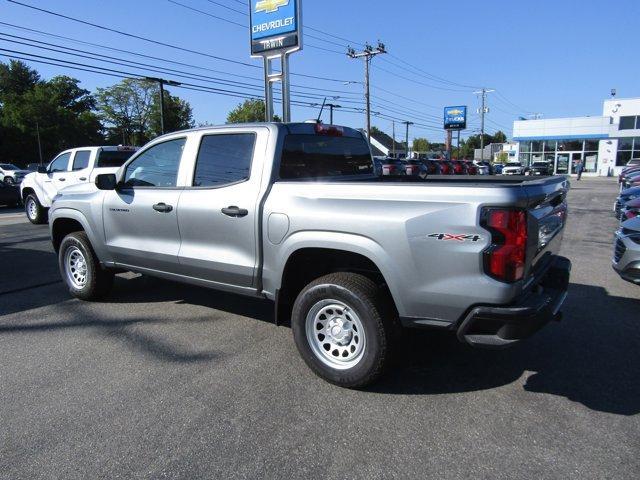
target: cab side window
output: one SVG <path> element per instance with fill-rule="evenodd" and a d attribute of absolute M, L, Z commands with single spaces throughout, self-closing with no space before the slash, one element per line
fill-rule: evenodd
<path fill-rule="evenodd" d="M 255 133 L 239 133 L 237 134 L 220 134 L 203 136 L 198 153 L 193 182 L 193 187 L 218 187 L 244 181 L 249 178 L 255 142 Z"/>
<path fill-rule="evenodd" d="M 89 165 L 90 155 L 91 157 L 91 151 L 77 151 L 74 157 L 72 170 L 75 171 L 86 169 Z"/>
<path fill-rule="evenodd" d="M 154 145 L 142 153 L 128 165 L 125 172 L 124 181 L 125 186 L 132 187 L 153 187 L 168 188 L 177 186 L 177 179 L 180 162 L 186 141 L 186 138 L 178 138 Z"/>
<path fill-rule="evenodd" d="M 50 173 L 63 172 L 67 171 L 69 161 L 72 153 L 64 153 L 53 160 L 49 166 L 48 172 Z"/>

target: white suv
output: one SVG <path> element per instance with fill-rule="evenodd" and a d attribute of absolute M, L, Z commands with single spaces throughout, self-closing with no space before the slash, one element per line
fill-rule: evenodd
<path fill-rule="evenodd" d="M 15 165 L 8 163 L 0 163 L 0 180 L 8 185 L 19 184 L 23 179 L 29 172 L 29 171 L 21 169 Z"/>

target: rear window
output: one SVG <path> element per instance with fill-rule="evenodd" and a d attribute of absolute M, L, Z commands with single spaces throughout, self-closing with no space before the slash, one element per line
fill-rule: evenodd
<path fill-rule="evenodd" d="M 280 170 L 280 179 L 312 179 L 359 175 L 373 175 L 373 163 L 368 145 L 363 138 L 343 137 L 332 137 L 317 135 L 287 135 L 285 139 Z"/>
<path fill-rule="evenodd" d="M 98 155 L 96 163 L 96 167 L 101 168 L 112 168 L 121 166 L 136 152 L 132 150 L 122 151 L 109 151 L 101 150 Z"/>

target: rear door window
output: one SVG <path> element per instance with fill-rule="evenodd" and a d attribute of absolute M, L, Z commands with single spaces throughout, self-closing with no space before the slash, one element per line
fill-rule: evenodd
<path fill-rule="evenodd" d="M 364 138 L 346 137 L 333 137 L 318 135 L 293 134 L 285 137 L 280 169 L 280 179 L 314 179 L 373 174 L 373 164 L 369 147 Z"/>
<path fill-rule="evenodd" d="M 203 136 L 198 153 L 192 186 L 197 187 L 217 187 L 240 182 L 249 179 L 255 141 L 255 133 L 239 133 L 237 134 L 220 134 Z"/>
<path fill-rule="evenodd" d="M 122 166 L 136 151 L 132 149 L 130 150 L 124 150 L 112 151 L 102 150 L 98 153 L 98 157 L 96 161 L 96 168 L 118 168 Z"/>
<path fill-rule="evenodd" d="M 84 150 L 80 151 L 76 151 L 73 162 L 73 171 L 82 170 L 88 168 L 91 154 L 91 151 Z"/>

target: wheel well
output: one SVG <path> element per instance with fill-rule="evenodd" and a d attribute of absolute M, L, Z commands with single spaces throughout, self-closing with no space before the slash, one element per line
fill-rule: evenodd
<path fill-rule="evenodd" d="M 24 188 L 22 192 L 22 197 L 23 201 L 26 201 L 27 196 L 32 193 L 35 193 L 33 189 L 31 188 Z"/>
<path fill-rule="evenodd" d="M 52 227 L 52 240 L 55 251 L 58 252 L 60 245 L 62 241 L 68 234 L 79 231 L 84 231 L 83 227 L 77 220 L 66 218 L 60 218 L 56 219 Z"/>
<path fill-rule="evenodd" d="M 288 259 L 284 269 L 280 289 L 277 293 L 276 306 L 276 323 L 286 323 L 290 318 L 290 314 L 295 300 L 304 287 L 314 280 L 330 273 L 341 272 L 347 272 L 358 273 L 371 279 L 387 293 L 392 301 L 385 279 L 378 267 L 368 258 L 359 254 L 341 250 L 318 248 L 306 248 L 294 252 Z"/>

